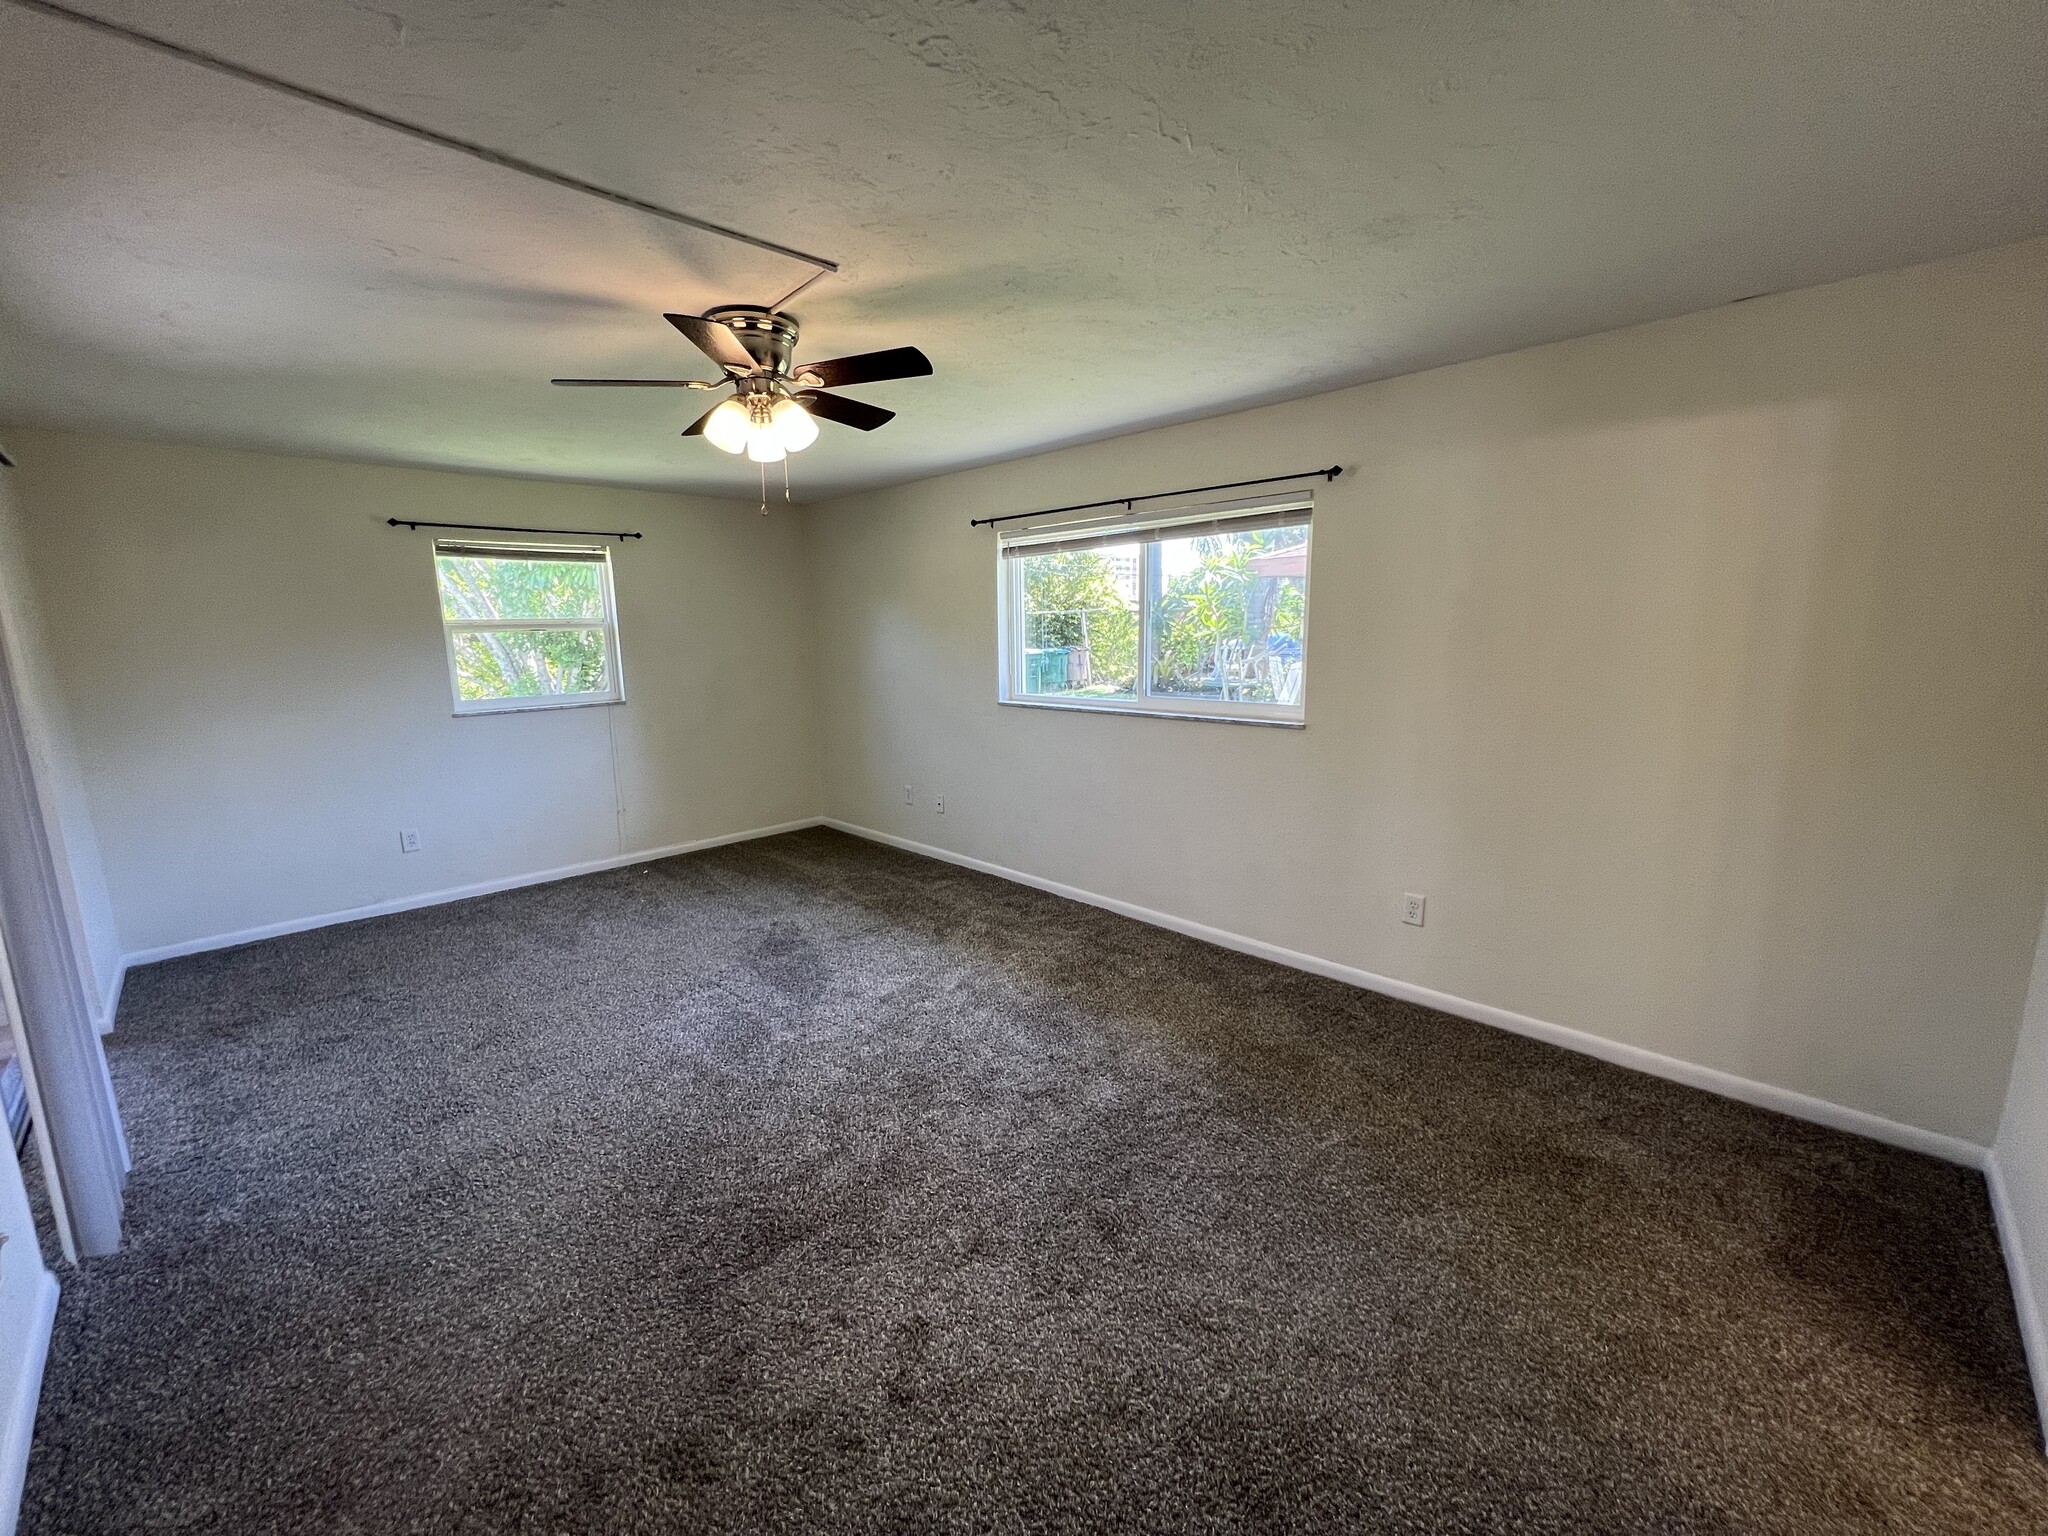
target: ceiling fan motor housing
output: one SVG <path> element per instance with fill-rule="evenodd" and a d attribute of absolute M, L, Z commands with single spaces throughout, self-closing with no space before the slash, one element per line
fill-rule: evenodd
<path fill-rule="evenodd" d="M 757 306 L 730 305 L 705 311 L 703 318 L 723 324 L 733 332 L 741 344 L 762 368 L 777 376 L 787 377 L 799 332 L 798 323 L 789 316 Z"/>

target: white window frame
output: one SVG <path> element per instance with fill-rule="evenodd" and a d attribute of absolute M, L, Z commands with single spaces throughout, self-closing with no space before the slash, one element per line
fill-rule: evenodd
<path fill-rule="evenodd" d="M 1180 526 L 1298 511 L 1307 530 L 1308 570 L 1313 570 L 1313 494 L 1304 490 L 1278 497 L 1174 508 L 1140 515 L 1024 527 L 999 536 L 997 554 L 998 702 L 1007 706 L 1303 728 L 1306 722 L 1312 581 L 1304 574 L 1302 646 L 1302 699 L 1294 704 L 1198 699 L 1152 692 L 1153 662 L 1152 608 L 1157 587 L 1159 533 Z M 1024 598 L 1024 559 L 1004 551 L 1044 546 L 1049 549 L 1079 538 L 1113 537 L 1121 534 L 1155 536 L 1140 545 L 1138 626 L 1140 645 L 1138 693 L 1130 698 L 1093 700 L 1025 692 Z"/>
<path fill-rule="evenodd" d="M 616 704 L 625 701 L 623 664 L 609 547 L 601 545 L 559 545 L 525 541 L 509 543 L 488 540 L 444 539 L 431 544 L 436 610 L 442 614 L 445 659 L 456 716 L 526 712 Z M 483 620 L 448 618 L 439 582 L 438 559 L 444 552 L 477 552 L 486 558 L 555 557 L 569 556 L 597 565 L 603 606 L 601 622 L 585 618 L 561 619 L 514 618 Z M 601 629 L 606 652 L 606 675 L 611 686 L 603 692 L 508 697 L 503 699 L 467 700 L 461 694 L 456 642 L 458 634 L 497 631 L 530 631 L 551 629 L 574 630 Z"/>

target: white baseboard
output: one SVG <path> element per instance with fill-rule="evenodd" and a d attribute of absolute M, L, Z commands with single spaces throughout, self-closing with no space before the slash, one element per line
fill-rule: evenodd
<path fill-rule="evenodd" d="M 821 825 L 925 857 L 973 869 L 1241 952 L 1509 1031 L 1756 1106 L 1977 1169 L 1985 1168 L 1989 1149 L 1972 1142 L 1508 1010 L 1338 963 L 934 846 L 830 817 L 810 818 L 320 914 L 134 952 L 122 957 L 121 978 L 131 967 L 314 929 L 568 878 Z M 110 1026 L 118 987 L 104 1023 Z"/>
<path fill-rule="evenodd" d="M 1753 1080 L 1490 1005 L 1469 1000 L 1264 942 L 936 847 L 827 817 L 824 824 L 849 834 L 1023 884 L 1224 947 L 1502 1029 L 1769 1110 L 1973 1168 L 1983 1169 L 1989 1149 L 1956 1137 L 1899 1122 L 1782 1087 Z"/>
<path fill-rule="evenodd" d="M 780 824 L 702 838 L 690 842 L 607 857 L 566 866 L 401 897 L 349 909 L 312 915 L 137 951 L 121 957 L 122 977 L 132 967 L 236 946 L 314 929 L 438 905 L 518 888 L 562 880 L 735 843 L 768 837 L 820 825 L 824 818 L 810 817 Z"/>
<path fill-rule="evenodd" d="M 1994 1150 L 1987 1156 L 1984 1167 L 1990 1199 L 2012 1290 L 2039 1418 L 2048 1430 L 2048 1320 L 2043 1317 L 2039 1293 L 2035 1289 L 2017 1218 L 2013 1211 L 2001 1164 Z"/>
<path fill-rule="evenodd" d="M 14 1536 L 43 1375 L 60 1290 L 55 1276 L 44 1270 L 37 1293 L 30 1301 L 25 1350 L 13 1380 L 0 1383 L 0 1536 Z"/>
<path fill-rule="evenodd" d="M 123 956 L 117 961 L 111 983 L 107 986 L 100 1014 L 96 1022 L 98 1031 L 103 1036 L 112 1033 L 130 962 L 129 957 Z"/>

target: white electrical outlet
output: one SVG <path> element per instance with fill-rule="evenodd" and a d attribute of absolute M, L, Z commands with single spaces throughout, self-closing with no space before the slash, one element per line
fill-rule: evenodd
<path fill-rule="evenodd" d="M 945 811 L 945 803 L 943 795 L 935 797 L 934 801 L 935 813 L 943 815 Z"/>
<path fill-rule="evenodd" d="M 403 829 L 399 833 L 401 850 L 405 853 L 415 853 L 421 850 L 420 832 L 416 829 Z"/>
<path fill-rule="evenodd" d="M 1423 927 L 1425 920 L 1426 895 L 1414 893 L 1405 893 L 1403 900 L 1403 923 Z"/>

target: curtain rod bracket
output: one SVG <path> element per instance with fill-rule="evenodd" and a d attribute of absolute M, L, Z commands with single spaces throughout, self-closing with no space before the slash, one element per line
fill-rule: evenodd
<path fill-rule="evenodd" d="M 1333 481 L 1343 473 L 1343 465 L 1333 465 L 1328 468 L 1241 481 L 1199 486 L 1176 491 L 1144 494 L 1044 509 L 1038 511 L 970 519 L 970 527 L 987 526 L 1003 522 L 1121 505 L 1127 512 L 1134 511 L 1137 502 L 1199 494 L 1212 491 L 1238 489 L 1281 482 L 1315 478 Z"/>

